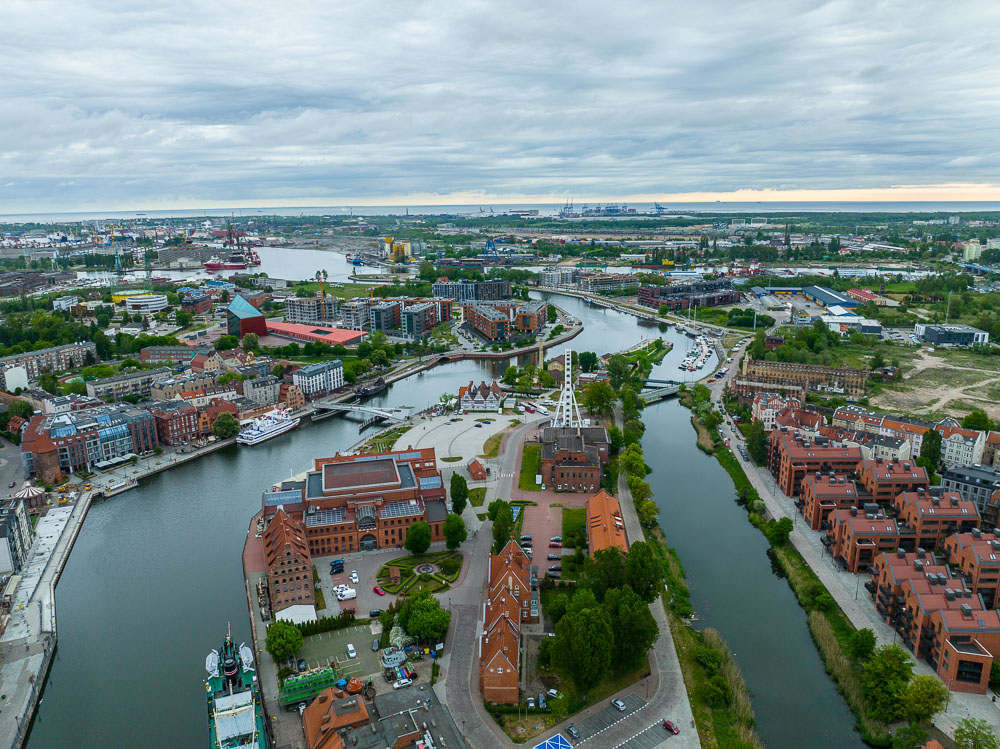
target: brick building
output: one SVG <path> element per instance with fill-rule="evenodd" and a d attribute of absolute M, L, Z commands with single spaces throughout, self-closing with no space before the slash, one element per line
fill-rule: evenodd
<path fill-rule="evenodd" d="M 980 517 L 975 505 L 954 492 L 928 492 L 921 488 L 916 491 L 900 492 L 892 502 L 901 531 L 900 547 L 907 549 L 921 548 L 935 550 L 942 548 L 945 539 L 956 533 L 966 533 L 979 526 Z"/>
<path fill-rule="evenodd" d="M 180 445 L 198 439 L 201 433 L 199 421 L 198 409 L 192 404 L 182 400 L 174 400 L 155 403 L 148 409 L 155 421 L 157 434 L 160 443 L 167 445 Z"/>
<path fill-rule="evenodd" d="M 741 376 L 746 379 L 773 383 L 798 385 L 809 390 L 816 390 L 837 392 L 860 396 L 864 394 L 868 375 L 867 370 L 859 368 L 825 366 L 751 359 L 748 354 L 742 361 Z"/>
<path fill-rule="evenodd" d="M 830 525 L 830 515 L 837 510 L 846 510 L 859 504 L 858 486 L 850 475 L 833 473 L 825 474 L 817 472 L 807 474 L 801 483 L 802 491 L 801 499 L 797 503 L 799 510 L 808 526 L 815 531 L 828 529 Z"/>
<path fill-rule="evenodd" d="M 592 559 L 596 552 L 608 548 L 616 548 L 624 553 L 628 553 L 628 542 L 619 502 L 617 498 L 602 489 L 595 495 L 589 498 L 586 504 L 586 525 L 588 544 L 588 553 Z"/>
<path fill-rule="evenodd" d="M 943 553 L 951 565 L 956 568 L 966 586 L 982 596 L 986 608 L 996 608 L 1000 603 L 1000 536 L 995 532 L 984 532 L 979 529 L 973 529 L 968 532 L 957 533 L 948 537 L 943 544 Z"/>
<path fill-rule="evenodd" d="M 265 527 L 262 538 L 268 587 L 268 593 L 273 620 L 286 619 L 295 623 L 315 620 L 315 593 L 312 563 L 302 524 L 279 507 Z"/>
<path fill-rule="evenodd" d="M 847 571 L 857 573 L 869 570 L 875 560 L 881 553 L 894 551 L 899 545 L 899 531 L 895 520 L 873 505 L 868 505 L 862 509 L 855 507 L 848 509 L 834 511 L 830 516 L 831 529 L 822 540 L 829 549 L 834 559 Z"/>
<path fill-rule="evenodd" d="M 801 483 L 807 474 L 836 472 L 843 473 L 855 470 L 861 459 L 860 448 L 838 446 L 821 437 L 813 439 L 806 438 L 791 431 L 782 428 L 773 430 L 770 434 L 768 444 L 768 466 L 777 481 L 778 488 L 790 497 L 798 496 L 801 491 Z"/>
<path fill-rule="evenodd" d="M 886 461 L 879 458 L 861 460 L 858 469 L 858 484 L 872 501 L 888 508 L 900 493 L 930 488 L 926 469 L 910 461 Z"/>
<path fill-rule="evenodd" d="M 599 488 L 603 469 L 607 461 L 607 434 L 603 427 L 576 428 L 548 427 L 542 430 L 540 468 L 542 483 L 563 491 L 594 491 Z"/>
<path fill-rule="evenodd" d="M 753 420 L 760 420 L 767 431 L 774 429 L 776 425 L 776 414 L 786 409 L 799 409 L 802 404 L 798 399 L 785 397 L 775 393 L 759 393 L 754 396 L 751 409 Z"/>
<path fill-rule="evenodd" d="M 432 542 L 444 541 L 443 525 L 447 512 L 444 502 L 445 491 L 433 448 L 423 448 L 362 455 L 348 455 L 314 459 L 314 470 L 308 472 L 303 480 L 288 480 L 262 496 L 264 516 L 272 515 L 280 504 L 288 512 L 302 519 L 310 552 L 315 555 L 402 547 L 408 527 L 416 522 L 427 522 L 431 529 Z"/>

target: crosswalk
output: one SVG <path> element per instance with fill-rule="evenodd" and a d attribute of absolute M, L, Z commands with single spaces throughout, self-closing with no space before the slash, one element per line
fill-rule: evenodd
<path fill-rule="evenodd" d="M 500 472 L 498 475 L 499 478 L 513 478 L 515 474 L 512 470 L 511 472 Z"/>

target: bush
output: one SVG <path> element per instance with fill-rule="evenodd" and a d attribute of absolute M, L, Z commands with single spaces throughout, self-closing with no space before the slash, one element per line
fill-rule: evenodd
<path fill-rule="evenodd" d="M 442 574 L 446 577 L 450 578 L 460 571 L 462 563 L 460 557 L 452 556 L 441 560 L 438 564 Z"/>
<path fill-rule="evenodd" d="M 355 616 L 353 612 L 348 610 L 335 617 L 322 617 L 313 622 L 306 622 L 295 625 L 304 637 L 324 632 L 332 631 L 344 628 L 353 623 Z"/>
<path fill-rule="evenodd" d="M 724 677 L 720 674 L 715 674 L 708 679 L 704 684 L 700 686 L 701 697 L 707 704 L 716 709 L 723 708 L 729 705 L 732 695 L 731 690 Z"/>

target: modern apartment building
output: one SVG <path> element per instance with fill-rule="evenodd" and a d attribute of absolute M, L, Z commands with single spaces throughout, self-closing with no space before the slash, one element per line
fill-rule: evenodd
<path fill-rule="evenodd" d="M 27 510 L 27 503 L 24 498 L 14 497 L 0 500 L 0 575 L 13 575 L 20 574 L 27 560 L 33 540 L 33 529 Z"/>
<path fill-rule="evenodd" d="M 436 297 L 441 297 L 454 299 L 459 302 L 499 300 L 510 298 L 512 287 L 509 281 L 493 279 L 495 280 L 471 281 L 453 281 L 441 280 L 432 284 L 432 294 Z"/>
<path fill-rule="evenodd" d="M 437 316 L 437 306 L 429 302 L 414 305 L 404 308 L 401 312 L 401 323 L 403 335 L 413 340 L 419 340 L 429 335 L 438 321 Z"/>
<path fill-rule="evenodd" d="M 943 554 L 950 564 L 957 569 L 965 585 L 983 597 L 986 608 L 995 608 L 1000 606 L 1000 535 L 996 532 L 985 532 L 975 527 L 967 532 L 956 533 L 950 536 L 943 542 Z"/>
<path fill-rule="evenodd" d="M 250 379 L 243 382 L 243 395 L 254 403 L 261 405 L 272 405 L 277 403 L 279 398 L 281 383 L 277 377 L 273 375 L 265 375 L 267 376 Z"/>
<path fill-rule="evenodd" d="M 208 346 L 166 345 L 164 346 L 148 346 L 140 349 L 140 360 L 147 363 L 174 363 L 187 365 L 199 353 L 208 353 L 212 348 Z"/>
<path fill-rule="evenodd" d="M 331 325 L 336 318 L 337 308 L 336 298 L 328 297 L 324 300 L 319 297 L 290 297 L 285 300 L 285 312 L 284 321 L 293 324 L 320 325 L 319 324 Z"/>
<path fill-rule="evenodd" d="M 665 306 L 671 310 L 686 309 L 701 306 L 717 306 L 737 303 L 740 298 L 740 292 L 732 288 L 731 280 L 721 279 L 666 286 L 641 286 L 638 290 L 638 301 L 641 305 L 655 309 Z"/>
<path fill-rule="evenodd" d="M 947 468 L 941 475 L 941 487 L 946 491 L 957 492 L 962 498 L 973 502 L 980 513 L 985 514 L 988 502 L 994 493 L 1000 490 L 1000 473 L 995 468 L 978 465 L 961 465 Z"/>
<path fill-rule="evenodd" d="M 342 305 L 340 310 L 341 318 L 341 326 L 348 329 L 361 331 L 370 330 L 370 310 L 371 304 L 369 300 L 363 297 L 349 300 Z"/>
<path fill-rule="evenodd" d="M 371 307 L 371 327 L 372 331 L 381 331 L 385 332 L 390 331 L 398 327 L 401 321 L 401 305 L 397 302 L 382 301 L 375 304 Z"/>
<path fill-rule="evenodd" d="M 292 375 L 293 383 L 300 389 L 307 399 L 311 399 L 324 396 L 344 386 L 343 364 L 338 358 L 305 366 L 294 371 Z"/>
<path fill-rule="evenodd" d="M 95 344 L 89 341 L 83 341 L 70 344 L 37 350 L 8 356 L 0 357 L 0 371 L 9 366 L 21 366 L 25 368 L 29 379 L 36 379 L 41 374 L 48 372 L 59 372 L 81 367 L 98 361 L 97 350 Z"/>
<path fill-rule="evenodd" d="M 89 381 L 86 385 L 88 396 L 113 401 L 119 401 L 126 396 L 149 397 L 153 383 L 160 379 L 168 377 L 171 373 L 171 369 L 167 367 L 146 370 L 140 370 Z"/>

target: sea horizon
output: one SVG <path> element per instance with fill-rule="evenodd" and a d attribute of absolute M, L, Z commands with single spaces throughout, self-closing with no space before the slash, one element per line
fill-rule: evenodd
<path fill-rule="evenodd" d="M 539 210 L 539 218 L 556 217 L 565 204 L 559 203 L 472 204 L 341 206 L 292 206 L 156 209 L 117 211 L 89 210 L 0 214 L 0 224 L 40 223 L 45 224 L 75 223 L 88 221 L 235 217 L 300 216 L 455 216 L 468 218 L 498 216 L 510 211 Z M 707 201 L 703 202 L 661 202 L 664 213 L 656 214 L 652 202 L 624 203 L 639 213 L 623 215 L 619 218 L 666 217 L 688 214 L 709 214 L 730 213 L 767 214 L 795 212 L 814 213 L 941 213 L 1000 212 L 1000 201 L 832 201 L 746 202 Z M 625 201 L 575 202 L 577 211 L 587 206 L 623 204 Z"/>

